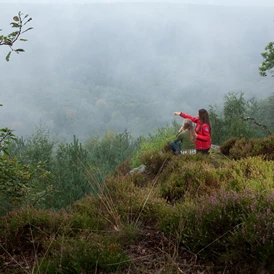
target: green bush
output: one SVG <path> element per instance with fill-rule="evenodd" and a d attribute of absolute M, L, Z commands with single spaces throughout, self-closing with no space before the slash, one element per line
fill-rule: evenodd
<path fill-rule="evenodd" d="M 52 172 L 54 175 L 54 191 L 50 199 L 47 200 L 47 208 L 53 208 L 58 209 L 72 205 L 76 201 L 82 198 L 87 194 L 91 193 L 92 189 L 89 182 L 87 174 L 88 164 L 88 154 L 87 152 L 77 138 L 74 135 L 73 143 L 59 144 L 56 151 L 54 160 L 54 164 L 52 168 Z"/>
<path fill-rule="evenodd" d="M 63 241 L 58 250 L 51 251 L 51 255 L 37 263 L 37 269 L 42 273 L 48 274 L 61 273 L 72 273 L 70 274 L 79 273 L 90 273 L 97 271 L 107 273 L 118 273 L 121 268 L 126 266 L 129 261 L 126 255 L 119 244 L 112 239 L 90 235 L 89 238 L 83 239 L 74 239 Z"/>
<path fill-rule="evenodd" d="M 48 171 L 52 166 L 53 156 L 54 146 L 55 148 L 55 143 L 50 137 L 49 131 L 41 125 L 36 129 L 36 132 L 29 137 L 24 138 L 22 137 L 17 139 L 17 141 L 11 143 L 9 150 L 9 154 L 18 158 L 19 161 L 24 164 L 28 164 L 32 165 L 40 162 L 44 162 L 44 166 Z"/>
<path fill-rule="evenodd" d="M 159 180 L 161 183 L 161 196 L 166 199 L 170 202 L 174 202 L 181 199 L 185 199 L 187 196 L 194 197 L 210 192 L 217 187 L 219 187 L 219 179 L 220 175 L 209 157 L 199 154 L 194 155 L 187 155 L 176 157 L 171 157 L 171 160 L 167 164 L 161 175 Z"/>
<path fill-rule="evenodd" d="M 142 164 L 141 156 L 146 153 L 149 153 L 157 151 L 160 152 L 164 149 L 165 153 L 166 151 L 166 144 L 174 140 L 174 138 L 180 127 L 180 125 L 174 121 L 174 123 L 170 126 L 163 127 L 156 130 L 156 132 L 151 133 L 146 137 L 143 136 L 140 140 L 140 147 L 134 154 L 131 161 L 132 165 L 132 167 L 136 167 Z"/>
<path fill-rule="evenodd" d="M 238 160 L 242 158 L 245 158 L 253 156 L 262 156 L 267 160 L 274 160 L 274 136 L 273 134 L 269 136 L 261 139 L 250 138 L 252 139 L 240 138 L 231 138 L 220 147 L 220 151 L 224 154 L 231 157 L 232 158 Z"/>
<path fill-rule="evenodd" d="M 172 155 L 169 153 L 164 153 L 157 151 L 149 151 L 141 155 L 140 159 L 141 163 L 145 165 L 146 169 L 145 169 L 147 174 L 150 174 L 151 176 L 155 176 L 162 171 L 162 170 L 167 164 L 170 159 L 171 159 Z"/>

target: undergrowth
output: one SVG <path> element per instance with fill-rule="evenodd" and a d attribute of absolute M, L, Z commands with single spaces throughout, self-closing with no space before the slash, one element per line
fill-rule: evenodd
<path fill-rule="evenodd" d="M 237 140 L 228 142 L 230 148 L 226 147 L 227 155 L 218 152 L 208 155 L 196 155 L 174 156 L 171 152 L 151 149 L 138 159 L 146 167 L 143 171 L 129 172 L 130 164 L 128 160 L 121 164 L 113 175 L 108 177 L 103 184 L 98 185 L 98 192 L 75 202 L 72 206 L 58 211 L 37 209 L 33 207 L 27 207 L 12 211 L 0 218 L 0 268 L 6 273 L 155 273 L 159 272 L 170 273 L 218 273 L 272 273 L 274 269 L 273 257 L 274 243 L 274 198 L 273 191 L 274 183 L 272 154 L 266 155 L 257 150 L 259 155 L 240 157 L 230 157 L 235 146 L 243 145 L 243 141 L 237 145 Z M 272 139 L 266 139 L 267 144 L 259 145 L 265 147 L 270 145 Z M 255 147 L 253 139 L 245 148 Z"/>

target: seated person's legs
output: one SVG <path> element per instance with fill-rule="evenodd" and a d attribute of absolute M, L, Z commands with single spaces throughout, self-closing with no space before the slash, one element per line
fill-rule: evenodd
<path fill-rule="evenodd" d="M 180 142 L 174 143 L 175 142 L 171 142 L 170 145 L 170 147 L 174 154 L 181 154 L 181 149 Z"/>

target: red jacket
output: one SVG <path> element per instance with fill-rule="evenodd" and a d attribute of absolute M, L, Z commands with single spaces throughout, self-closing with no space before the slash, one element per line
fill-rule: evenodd
<path fill-rule="evenodd" d="M 211 140 L 210 135 L 211 130 L 209 125 L 207 124 L 202 124 L 200 120 L 197 118 L 181 112 L 180 115 L 182 118 L 189 119 L 193 122 L 197 124 L 196 125 L 195 131 L 197 135 L 196 139 L 195 144 L 197 150 L 205 150 L 210 148 L 211 146 Z M 201 129 L 200 127 L 201 125 Z"/>

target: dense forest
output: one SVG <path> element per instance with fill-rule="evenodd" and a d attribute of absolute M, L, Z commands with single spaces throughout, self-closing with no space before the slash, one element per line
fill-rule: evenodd
<path fill-rule="evenodd" d="M 31 43 L 23 44 L 26 52 L 18 58 L 12 57 L 12 63 L 1 62 L 0 69 L 2 77 L 0 94 L 2 103 L 0 127 L 7 126 L 15 131 L 18 136 L 31 135 L 40 124 L 46 126 L 57 139 L 71 141 L 74 134 L 82 141 L 93 135 L 99 136 L 108 130 L 118 133 L 126 129 L 135 137 L 172 122 L 172 111 L 184 111 L 194 115 L 200 107 L 206 108 L 210 105 L 221 105 L 224 100 L 224 96 L 230 92 L 243 92 L 246 100 L 255 97 L 257 101 L 264 100 L 273 93 L 272 79 L 260 77 L 258 68 L 262 60 L 260 53 L 273 36 L 273 7 L 229 7 L 225 6 L 155 3 L 73 4 L 25 4 L 24 8 L 33 18 L 31 25 L 35 30 L 26 34 Z M 16 4 L 2 4 L 1 26 L 4 31 L 8 28 L 7 24 L 17 8 Z M 4 59 L 6 52 L 2 51 L 0 56 Z"/>

